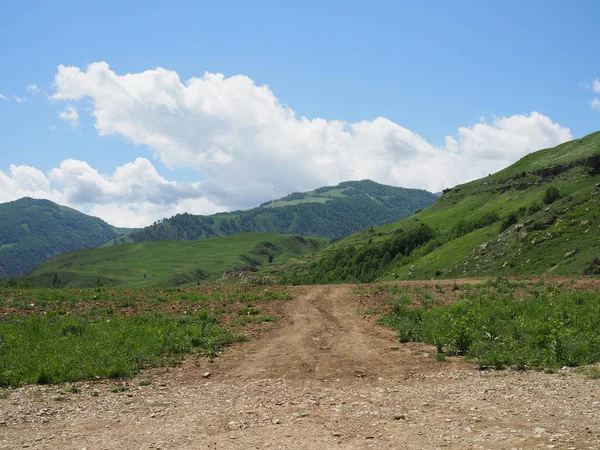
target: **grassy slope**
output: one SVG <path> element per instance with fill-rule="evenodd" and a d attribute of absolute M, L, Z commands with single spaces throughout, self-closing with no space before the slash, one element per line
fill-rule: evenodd
<path fill-rule="evenodd" d="M 364 230 L 323 248 L 318 256 L 326 255 L 343 247 L 353 246 L 360 247 L 388 239 L 398 229 L 410 229 L 422 223 L 432 227 L 441 235 L 448 232 L 461 221 L 478 219 L 483 213 L 495 211 L 503 218 L 523 207 L 535 204 L 541 205 L 545 190 L 551 185 L 560 189 L 561 199 L 532 214 L 521 214 L 518 222 L 529 224 L 518 229 L 514 226 L 499 236 L 499 222 L 446 243 L 435 251 L 400 265 L 393 262 L 385 272 L 384 279 L 429 278 L 486 275 L 542 275 L 550 270 L 552 274 L 582 274 L 595 257 L 600 257 L 600 222 L 599 193 L 595 186 L 600 180 L 600 176 L 584 165 L 587 159 L 600 154 L 600 131 L 584 138 L 530 154 L 511 166 L 493 175 L 458 186 L 445 193 L 437 203 L 407 219 L 375 228 L 372 232 Z M 539 171 L 551 167 L 568 165 L 576 161 L 584 162 L 557 174 L 544 174 Z M 539 230 L 533 230 L 531 225 L 551 217 L 557 219 L 554 223 Z M 576 255 L 564 256 L 575 250 Z"/>
<path fill-rule="evenodd" d="M 55 272 L 60 279 L 63 286 L 67 285 L 73 287 L 95 286 L 98 279 L 104 284 L 135 286 L 169 286 L 198 281 L 207 277 L 218 277 L 226 270 L 251 266 L 257 267 L 268 262 L 269 256 L 273 256 L 275 262 L 282 262 L 294 257 L 314 251 L 324 244 L 325 240 L 267 233 L 247 233 L 239 235 L 195 241 L 159 241 L 128 244 L 76 251 L 53 258 L 32 271 L 25 279 L 34 286 L 46 287 L 51 285 Z"/>
<path fill-rule="evenodd" d="M 267 202 L 264 206 L 269 208 L 291 206 L 303 203 L 324 203 L 334 199 L 348 197 L 345 192 L 347 188 L 341 188 L 337 186 L 330 187 L 326 187 L 304 193 L 304 197 L 301 199 L 287 200 L 285 198 L 271 202 Z M 350 185 L 350 189 L 352 189 L 352 185 Z"/>

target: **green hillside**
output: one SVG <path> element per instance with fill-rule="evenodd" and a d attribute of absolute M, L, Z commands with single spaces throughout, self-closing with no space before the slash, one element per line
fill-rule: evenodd
<path fill-rule="evenodd" d="M 511 166 L 495 174 L 445 191 L 441 199 L 430 207 L 405 220 L 357 233 L 322 249 L 317 262 L 303 266 L 283 277 L 284 281 L 316 283 L 365 281 L 419 278 L 425 279 L 488 275 L 576 275 L 600 273 L 600 186 L 600 131 L 584 138 L 530 154 Z"/>
<path fill-rule="evenodd" d="M 111 239 L 121 236 L 127 230 L 115 228 L 100 219 L 88 216 L 70 208 L 58 205 L 48 200 L 40 200 L 29 198 L 23 198 L 16 201 L 0 204 L 0 279 L 6 279 L 22 275 L 49 258 L 62 253 L 82 248 L 96 247 Z"/>
<path fill-rule="evenodd" d="M 307 193 L 293 193 L 281 199 L 264 203 L 259 207 L 244 211 L 238 211 L 205 216 L 182 214 L 161 221 L 113 242 L 113 243 L 136 242 L 163 240 L 195 240 L 251 232 L 268 232 L 330 238 L 339 238 L 368 227 L 393 222 L 409 216 L 416 211 L 432 204 L 438 198 L 433 194 L 423 190 L 402 188 L 382 185 L 369 180 L 345 182 L 333 187 L 323 187 Z"/>
<path fill-rule="evenodd" d="M 103 285 L 144 286 L 173 286 L 221 277 L 224 272 L 239 269 L 250 272 L 269 262 L 282 263 L 294 257 L 314 252 L 324 244 L 327 240 L 269 233 L 246 233 L 233 236 L 195 241 L 158 241 L 108 246 L 92 249 L 80 250 L 58 256 L 42 264 L 25 277 L 23 281 L 32 286 L 43 287 L 50 287 L 54 285 L 74 287 L 92 287 L 99 283 Z"/>

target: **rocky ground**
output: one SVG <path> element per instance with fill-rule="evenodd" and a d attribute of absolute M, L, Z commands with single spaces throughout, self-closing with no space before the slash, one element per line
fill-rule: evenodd
<path fill-rule="evenodd" d="M 0 392 L 0 449 L 34 448 L 47 449 L 204 449 L 221 448 L 313 449 L 324 448 L 431 449 L 440 448 L 507 449 L 600 449 L 600 381 L 587 379 L 571 368 L 554 373 L 505 371 L 481 372 L 458 360 L 435 362 L 432 348 L 418 344 L 398 344 L 393 332 L 375 325 L 375 317 L 358 315 L 360 297 L 349 295 L 351 288 L 342 286 L 298 287 L 295 300 L 285 303 L 278 326 L 248 342 L 228 349 L 214 362 L 189 357 L 182 366 L 170 369 L 154 369 L 126 382 L 100 381 L 54 386 L 30 386 Z"/>

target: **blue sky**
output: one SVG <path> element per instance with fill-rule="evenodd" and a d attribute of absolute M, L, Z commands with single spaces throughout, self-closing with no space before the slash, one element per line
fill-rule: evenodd
<path fill-rule="evenodd" d="M 0 136 L 0 202 L 26 195 L 46 197 L 115 222 L 142 224 L 178 212 L 210 213 L 220 210 L 251 206 L 278 195 L 365 176 L 386 183 L 435 190 L 497 170 L 531 151 L 600 130 L 600 107 L 594 108 L 595 82 L 600 76 L 600 47 L 596 33 L 600 7 L 597 1 L 459 2 L 283 2 L 145 2 L 7 1 L 1 3 L 0 51 L 3 69 L 0 75 Z M 80 75 L 56 84 L 60 65 L 78 69 Z M 184 89 L 191 78 L 206 80 L 198 92 Z M 225 75 L 226 84 L 203 78 L 205 73 Z M 92 74 L 88 64 L 107 63 Z M 165 83 L 177 74 L 182 86 Z M 169 71 L 139 75 L 162 66 Z M 58 114 L 76 110 L 69 121 Z M 268 85 L 268 99 L 261 95 L 262 85 Z M 243 84 L 228 77 L 244 75 Z"/>

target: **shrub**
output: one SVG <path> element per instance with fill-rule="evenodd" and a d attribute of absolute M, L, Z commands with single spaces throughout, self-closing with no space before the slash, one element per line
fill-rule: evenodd
<path fill-rule="evenodd" d="M 513 212 L 514 213 L 511 213 L 502 220 L 499 231 L 501 233 L 505 231 L 511 226 L 517 223 L 518 221 L 518 217 L 517 213 Z"/>
<path fill-rule="evenodd" d="M 548 204 L 550 204 L 554 202 L 560 198 L 560 194 L 559 189 L 553 186 L 549 186 L 546 190 L 543 197 L 543 203 Z"/>
<path fill-rule="evenodd" d="M 449 239 L 457 238 L 465 235 L 477 229 L 483 228 L 496 222 L 500 219 L 499 215 L 494 211 L 490 212 L 487 212 L 477 219 L 471 220 L 462 220 L 455 224 L 449 233 Z"/>
<path fill-rule="evenodd" d="M 542 208 L 542 206 L 538 203 L 534 202 L 528 207 L 527 212 L 528 215 L 532 215 L 541 210 Z"/>

